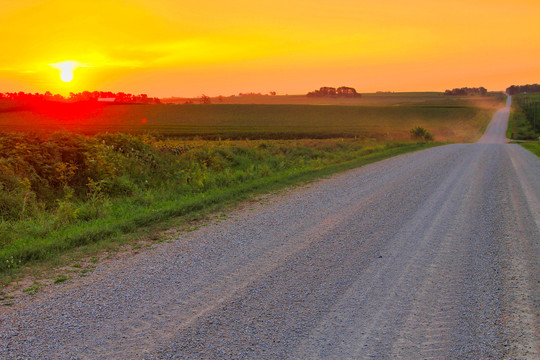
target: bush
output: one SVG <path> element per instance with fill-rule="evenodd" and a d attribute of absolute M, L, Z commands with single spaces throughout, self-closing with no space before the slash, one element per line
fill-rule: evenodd
<path fill-rule="evenodd" d="M 17 176 L 9 171 L 2 172 L 0 167 L 0 218 L 8 220 L 18 220 L 35 214 L 38 210 L 38 205 L 36 199 L 36 194 L 31 190 L 30 181 L 26 178 L 21 178 Z"/>
<path fill-rule="evenodd" d="M 427 130 L 426 129 L 419 126 L 416 127 L 410 130 L 411 137 L 416 140 L 424 141 L 428 142 L 434 140 L 434 136 Z"/>
<path fill-rule="evenodd" d="M 58 206 L 56 210 L 56 221 L 58 226 L 65 225 L 74 222 L 78 217 L 79 209 L 72 201 L 73 195 L 73 191 L 74 190 L 65 185 L 64 192 L 65 194 L 63 199 L 57 199 Z"/>

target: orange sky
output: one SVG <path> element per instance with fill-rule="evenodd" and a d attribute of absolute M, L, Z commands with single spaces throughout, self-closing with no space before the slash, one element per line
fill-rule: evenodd
<path fill-rule="evenodd" d="M 263 92 L 276 91 L 280 94 L 301 94 L 322 86 L 354 86 L 359 92 L 440 90 L 465 86 L 484 86 L 491 90 L 502 90 L 510 84 L 540 83 L 540 0 L 375 0 L 273 0 L 206 0 L 202 2 L 175 0 L 0 0 L 0 29 L 2 36 L 0 56 L 0 91 L 61 92 L 92 90 L 125 91 L 163 97 L 170 96 L 227 95 L 243 92 Z M 67 83 L 61 82 L 59 69 L 49 65 L 73 60 L 82 65 L 74 70 L 74 81 Z"/>

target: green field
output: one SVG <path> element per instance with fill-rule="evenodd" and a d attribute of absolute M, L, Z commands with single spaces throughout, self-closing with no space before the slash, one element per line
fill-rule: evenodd
<path fill-rule="evenodd" d="M 304 95 L 279 95 L 275 96 L 261 95 L 232 96 L 211 98 L 211 104 L 252 104 L 275 105 L 337 105 L 360 106 L 389 106 L 412 105 L 470 105 L 471 103 L 482 104 L 486 104 L 490 102 L 493 97 L 505 97 L 500 93 L 489 93 L 490 96 L 485 97 L 479 96 L 447 96 L 440 92 L 397 92 L 395 93 L 365 93 L 360 97 L 351 98 L 329 97 L 308 97 Z M 199 98 L 171 98 L 162 100 L 163 103 L 183 104 L 187 101 L 191 101 L 195 104 L 199 103 Z"/>
<path fill-rule="evenodd" d="M 399 105 L 391 101 L 398 98 L 401 103 L 410 97 L 388 95 L 376 97 L 381 105 L 386 100 L 385 106 L 313 105 L 211 104 L 207 105 L 107 105 L 78 109 L 75 104 L 58 104 L 56 108 L 43 110 L 39 109 L 20 111 L 0 111 L 0 131 L 19 131 L 24 132 L 65 130 L 86 134 L 117 132 L 136 134 L 146 133 L 169 137 L 215 139 L 279 139 L 356 137 L 383 140 L 404 140 L 409 138 L 409 130 L 415 126 L 426 127 L 439 141 L 458 142 L 474 141 L 485 126 L 495 108 L 501 105 L 500 98 L 494 96 L 476 100 L 441 96 L 429 97 L 415 96 L 416 102 Z"/>

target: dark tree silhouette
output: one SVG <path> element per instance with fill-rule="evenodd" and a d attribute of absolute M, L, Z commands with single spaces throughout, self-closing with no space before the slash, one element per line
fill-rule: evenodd
<path fill-rule="evenodd" d="M 78 93 L 71 92 L 67 98 L 57 94 L 54 95 L 48 91 L 43 94 L 36 93 L 12 92 L 0 93 L 0 98 L 21 101 L 27 103 L 34 103 L 42 101 L 73 102 L 93 102 L 100 101 L 100 99 L 114 99 L 114 102 L 121 103 L 132 103 L 155 104 L 161 104 L 159 98 L 152 98 L 145 94 L 135 95 L 122 92 L 116 93 L 112 92 L 96 91 L 93 92 L 85 91 Z"/>
<path fill-rule="evenodd" d="M 455 88 L 452 90 L 446 90 L 444 94 L 446 95 L 455 96 L 472 96 L 476 95 L 485 96 L 487 93 L 487 89 L 483 87 L 472 88 L 464 87 L 462 88 Z"/>
<path fill-rule="evenodd" d="M 361 97 L 361 94 L 357 93 L 355 89 L 351 87 L 342 86 L 338 88 L 328 87 L 322 87 L 318 90 L 316 90 L 307 94 L 308 97 Z"/>
<path fill-rule="evenodd" d="M 211 104 L 211 99 L 210 97 L 205 95 L 204 93 L 199 100 L 201 104 Z"/>
<path fill-rule="evenodd" d="M 508 94 L 513 95 L 521 93 L 534 92 L 540 92 L 540 84 L 530 84 L 526 85 L 513 85 L 507 88 L 506 91 Z"/>

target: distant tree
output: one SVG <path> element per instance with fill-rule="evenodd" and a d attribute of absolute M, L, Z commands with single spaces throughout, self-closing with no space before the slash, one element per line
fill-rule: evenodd
<path fill-rule="evenodd" d="M 472 96 L 476 95 L 485 96 L 487 93 L 487 89 L 483 87 L 473 88 L 464 87 L 462 88 L 455 88 L 452 90 L 447 90 L 443 93 L 446 95 L 453 96 Z"/>
<path fill-rule="evenodd" d="M 521 93 L 525 93 L 540 92 L 540 84 L 530 84 L 526 85 L 513 85 L 507 88 L 506 91 L 508 94 L 513 95 Z"/>
<path fill-rule="evenodd" d="M 275 91 L 271 91 L 270 94 L 272 96 L 276 96 L 277 93 Z"/>
<path fill-rule="evenodd" d="M 211 104 L 211 99 L 210 97 L 205 95 L 204 93 L 199 100 L 200 103 L 203 104 Z"/>
<path fill-rule="evenodd" d="M 308 97 L 361 97 L 361 94 L 358 94 L 354 88 L 342 86 L 338 88 L 328 87 L 322 87 L 318 90 L 316 90 L 307 94 Z"/>
<path fill-rule="evenodd" d="M 359 95 L 354 88 L 342 86 L 343 87 L 339 87 L 336 92 L 337 94 L 337 96 L 346 97 L 356 97 Z"/>
<path fill-rule="evenodd" d="M 160 104 L 161 102 L 159 98 L 151 98 L 146 94 L 135 95 L 133 94 L 120 92 L 118 93 L 98 91 L 88 92 L 90 91 L 85 91 L 77 93 L 70 92 L 68 97 L 66 98 L 59 94 L 53 94 L 48 91 L 43 94 L 37 93 L 12 92 L 0 93 L 0 98 L 2 98 L 27 102 L 47 101 L 64 102 L 90 102 L 97 101 L 101 98 L 114 98 L 116 102 L 135 103 Z"/>
<path fill-rule="evenodd" d="M 336 96 L 336 89 L 332 87 L 322 87 L 318 90 L 316 90 L 307 94 L 307 96 L 312 97 L 332 97 Z"/>
<path fill-rule="evenodd" d="M 261 96 L 263 95 L 259 92 L 260 93 L 249 92 L 251 93 L 239 93 L 238 96 Z"/>

